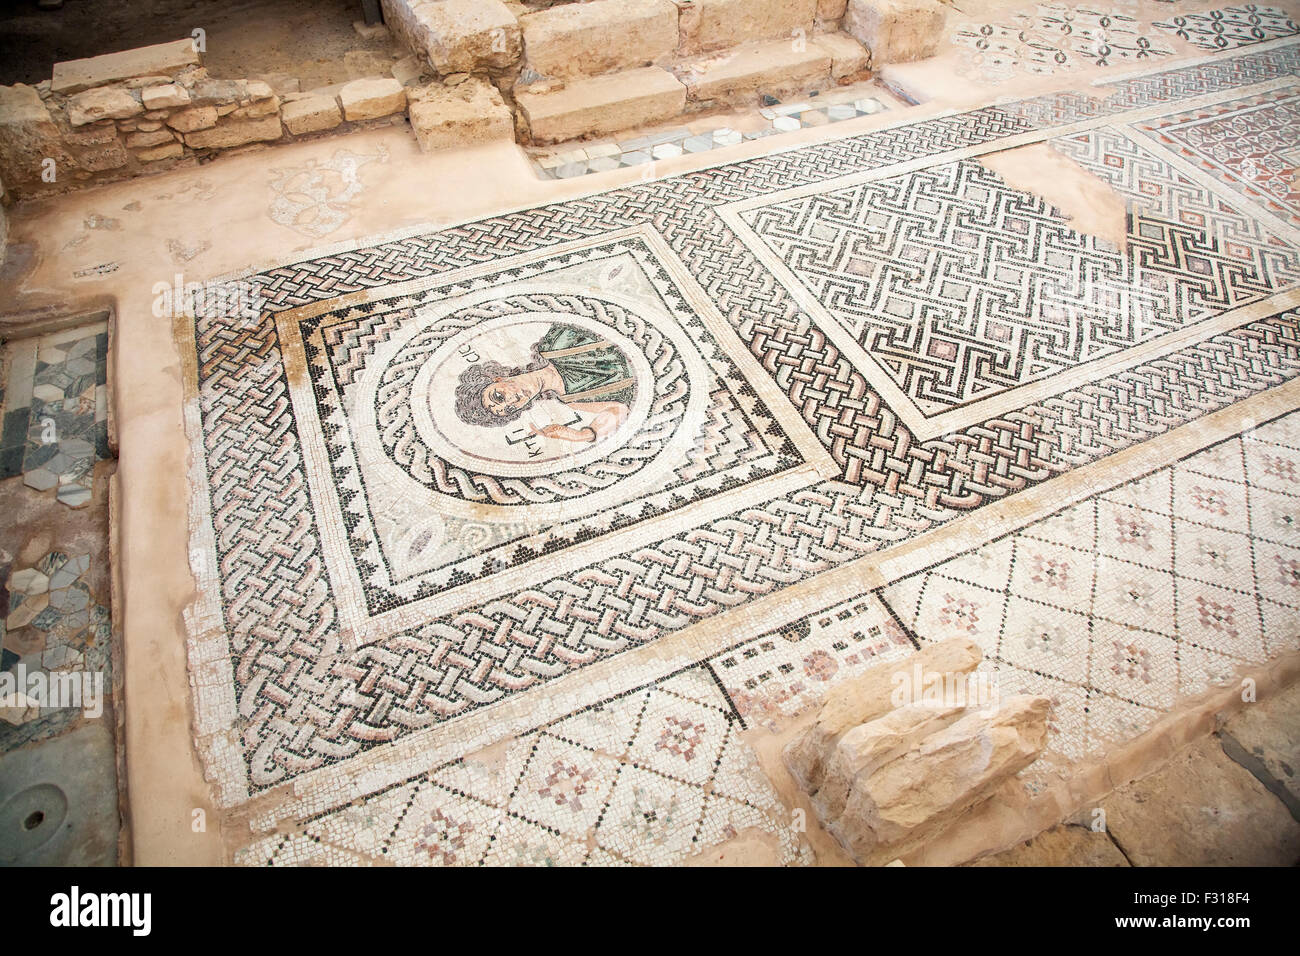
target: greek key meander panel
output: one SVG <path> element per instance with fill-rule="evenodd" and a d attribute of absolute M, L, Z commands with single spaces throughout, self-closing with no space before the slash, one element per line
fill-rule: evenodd
<path fill-rule="evenodd" d="M 1287 243 L 1115 130 L 1100 129 L 1052 141 L 1052 146 L 1110 185 L 1128 208 L 1125 247 L 1072 230 L 1064 216 L 1035 195 L 1010 188 L 994 173 L 972 160 L 938 165 L 901 176 L 744 208 L 739 216 L 807 294 L 804 302 L 847 335 L 846 349 L 860 345 L 859 366 L 873 362 L 922 415 L 934 415 L 1097 360 L 1297 285 L 1300 259 Z"/>
<path fill-rule="evenodd" d="M 195 321 L 194 401 L 187 413 L 204 491 L 190 559 L 211 600 L 191 608 L 191 666 L 201 750 L 224 804 L 242 802 L 253 793 L 515 695 L 920 533 L 943 522 L 1292 379 L 1300 372 L 1300 317 L 1285 308 L 1222 330 L 937 438 L 918 440 L 872 383 L 879 370 L 858 366 L 794 299 L 716 211 L 721 205 L 916 159 L 967 149 L 1017 135 L 1238 88 L 1297 72 L 1296 47 L 1289 45 L 1119 82 L 1104 100 L 1064 93 L 928 120 L 353 250 L 265 271 L 255 277 L 272 304 L 261 322 L 243 324 L 204 314 Z M 649 228 L 686 270 L 704 301 L 688 301 L 684 324 L 713 309 L 733 339 L 708 332 L 741 375 L 718 372 L 705 388 L 716 435 L 763 435 L 763 455 L 791 455 L 761 420 L 777 419 L 786 438 L 804 428 L 800 459 L 820 449 L 836 473 L 804 470 L 796 482 L 715 513 L 702 501 L 674 526 L 624 530 L 618 552 L 580 561 L 605 535 L 576 546 L 564 571 L 543 576 L 506 558 L 473 600 L 459 600 L 401 630 L 343 634 L 369 611 L 340 589 L 339 555 L 357 557 L 341 509 L 321 494 L 331 445 L 347 441 L 354 409 L 337 398 L 379 363 L 378 338 L 406 334 L 425 303 L 391 295 L 398 283 L 435 279 L 434 285 L 470 281 L 486 271 L 559 264 L 565 248 L 636 227 Z M 615 386 L 634 378 L 630 327 L 597 326 L 589 315 L 547 339 L 551 325 L 531 327 L 521 340 L 542 358 L 585 348 L 606 362 L 603 400 L 613 418 L 535 421 L 536 428 L 567 427 L 594 444 L 614 441 L 638 399 Z M 1265 250 L 1285 267 L 1289 251 L 1256 234 L 1237 252 L 1220 247 L 1212 276 L 1224 287 L 1242 288 Z M 317 335 L 338 321 L 337 333 L 286 365 L 292 310 L 321 303 Z M 1225 193 L 1202 229 L 1240 229 L 1237 199 Z M 572 368 L 573 381 L 550 389 L 561 398 L 589 394 Z M 470 481 L 462 487 L 484 493 L 491 483 Z M 327 442 L 308 432 L 314 414 Z M 1077 145 L 1083 159 L 1096 136 Z"/>

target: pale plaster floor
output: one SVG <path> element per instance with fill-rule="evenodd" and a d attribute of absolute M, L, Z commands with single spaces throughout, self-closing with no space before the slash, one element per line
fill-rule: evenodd
<path fill-rule="evenodd" d="M 118 524 L 112 550 L 122 585 L 115 612 L 124 637 L 127 770 L 133 861 L 142 864 L 213 864 L 231 861 L 233 850 L 248 841 L 247 830 L 215 809 L 193 746 L 183 611 L 196 597 L 188 562 L 188 446 L 182 420 L 183 391 L 178 350 L 169 321 L 153 316 L 158 284 L 201 281 L 380 235 L 430 230 L 479 216 L 596 192 L 647 178 L 644 166 L 589 175 L 568 181 L 539 181 L 522 151 L 509 144 L 423 156 L 406 128 L 392 127 L 225 157 L 209 165 L 85 191 L 11 210 L 11 244 L 30 253 L 29 265 L 4 288 L 5 313 L 112 305 L 116 317 L 112 409 L 121 450 L 114 488 Z M 938 97 L 921 106 L 654 163 L 655 178 L 940 114 L 970 94 L 958 79 L 948 87 L 953 100 Z M 331 229 L 287 225 L 284 183 L 292 176 L 333 196 L 349 189 L 338 173 L 341 152 L 363 158 L 351 196 L 328 210 L 339 222 Z M 980 541 L 994 511 L 1026 520 L 1048 513 L 1072 495 L 1086 495 L 1095 476 L 1075 473 L 965 520 L 970 542 Z M 1143 447 L 1106 461 L 1105 482 L 1141 473 Z M 1053 200 L 1069 213 L 1070 196 L 1086 197 L 1092 187 L 1084 177 L 1070 188 L 1055 183 Z M 1025 76 L 999 87 L 1000 97 L 1042 88 L 1041 79 Z M 1183 429 L 1163 443 L 1170 449 L 1194 450 L 1206 442 Z M 1267 402 L 1274 415 L 1295 406 L 1294 397 L 1277 395 Z M 1218 414 L 1226 435 L 1245 418 L 1231 409 Z M 196 833 L 194 810 L 206 810 L 207 827 Z M 1026 171 L 1017 186 L 1029 189 L 1036 178 Z M 853 591 L 862 587 L 849 576 L 837 575 Z M 909 559 L 905 549 L 890 559 L 903 566 Z M 1073 204 L 1081 217 L 1088 205 L 1081 197 Z M 1100 95 L 1080 82 L 1082 95 Z M 1050 172 L 1036 179 L 1046 190 Z"/>

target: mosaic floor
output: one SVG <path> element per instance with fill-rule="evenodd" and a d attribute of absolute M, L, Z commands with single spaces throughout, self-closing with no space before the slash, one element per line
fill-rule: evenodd
<path fill-rule="evenodd" d="M 1181 0 L 1121 0 L 1104 4 L 1044 3 L 1000 18 L 984 19 L 988 14 L 957 15 L 949 40 L 960 54 L 957 69 L 964 77 L 996 84 L 1019 75 L 1048 76 L 1096 67 L 1123 67 L 1137 70 L 1188 50 L 1214 52 L 1233 49 L 1300 34 L 1294 14 L 1275 5 L 1245 4 L 1184 12 Z"/>
<path fill-rule="evenodd" d="M 190 560 L 203 596 L 187 613 L 198 744 L 220 804 L 247 812 L 255 837 L 235 858 L 242 863 L 673 863 L 743 835 L 764 843 L 779 863 L 810 863 L 812 852 L 760 770 L 749 740 L 816 702 L 832 682 L 958 632 L 975 636 L 1004 689 L 1044 692 L 1056 702 L 1049 754 L 1021 778 L 1031 792 L 1042 774 L 1138 734 L 1180 699 L 1300 645 L 1300 390 L 1300 249 L 1293 165 L 1300 44 L 1282 41 L 1116 82 L 1091 96 L 1058 93 L 907 123 L 426 233 L 391 237 L 252 274 L 270 306 L 257 321 L 200 313 L 186 351 L 195 495 Z M 1080 231 L 1065 213 L 980 162 L 987 153 L 1041 144 L 1116 195 L 1125 209 L 1123 244 Z"/>

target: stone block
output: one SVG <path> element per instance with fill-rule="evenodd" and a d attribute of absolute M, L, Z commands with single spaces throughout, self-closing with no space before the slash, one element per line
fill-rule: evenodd
<path fill-rule="evenodd" d="M 1211 736 L 1179 752 L 1161 769 L 1121 788 L 1103 802 L 1107 829 L 1135 866 L 1293 866 L 1300 857 L 1300 826 L 1282 801 L 1272 794 L 1247 770 L 1227 757 L 1216 737 Z"/>
<path fill-rule="evenodd" d="M 1026 842 L 1007 850 L 981 858 L 969 865 L 977 867 L 1128 867 L 1129 862 L 1106 833 L 1076 825 L 1062 824 L 1047 830 Z"/>
<path fill-rule="evenodd" d="M 741 47 L 722 54 L 697 60 L 679 73 L 693 100 L 737 104 L 753 98 L 761 92 L 780 97 L 826 87 L 830 83 L 831 56 L 819 46 L 809 43 L 798 49 L 783 40 L 768 43 Z"/>
<path fill-rule="evenodd" d="M 436 149 L 477 145 L 495 140 L 514 140 L 513 114 L 495 87 L 480 78 L 472 78 L 454 87 L 431 86 L 412 93 L 409 111 L 410 122 L 422 149 L 426 152 Z"/>
<path fill-rule="evenodd" d="M 942 38 L 947 15 L 947 8 L 937 0 L 849 0 L 844 22 L 844 31 L 857 39 L 870 51 L 871 61 L 876 68 L 886 64 L 908 62 L 935 55 Z"/>
<path fill-rule="evenodd" d="M 195 149 L 211 148 L 216 149 L 230 148 L 260 141 L 269 141 L 279 139 L 283 132 L 279 116 L 273 115 L 264 118 L 223 122 L 212 128 L 185 134 L 185 144 Z"/>
<path fill-rule="evenodd" d="M 57 127 L 36 90 L 31 86 L 17 84 L 12 86 L 0 86 L 0 177 L 11 190 L 23 195 L 25 186 L 39 186 L 41 182 L 42 164 L 46 158 L 54 159 L 59 171 L 72 161 Z"/>
<path fill-rule="evenodd" d="M 499 0 L 437 0 L 413 5 L 418 43 L 416 50 L 426 53 L 434 68 L 441 74 L 506 68 L 519 59 L 521 52 L 521 32 L 515 15 Z"/>
<path fill-rule="evenodd" d="M 153 162 L 171 158 L 177 158 L 184 155 L 184 147 L 178 142 L 173 142 L 168 144 L 136 150 L 132 153 L 138 160 L 146 162 Z"/>
<path fill-rule="evenodd" d="M 300 135 L 334 128 L 341 123 L 342 117 L 337 101 L 333 96 L 313 95 L 297 99 L 284 104 L 281 111 L 281 117 L 288 131 L 295 135 Z"/>
<path fill-rule="evenodd" d="M 811 36 L 818 0 L 696 0 L 698 19 L 687 42 L 693 47 L 705 50 L 719 49 L 753 41 L 782 39 L 795 40 Z"/>
<path fill-rule="evenodd" d="M 399 81 L 391 77 L 369 77 L 349 82 L 343 86 L 338 95 L 344 118 L 350 121 L 366 120 L 386 116 L 403 111 L 406 106 L 406 91 Z"/>
<path fill-rule="evenodd" d="M 128 135 L 125 140 L 126 146 L 132 149 L 157 146 L 161 144 L 175 141 L 172 133 L 164 128 L 155 131 L 137 132 Z"/>
<path fill-rule="evenodd" d="M 185 39 L 87 58 L 56 63 L 53 68 L 51 90 L 56 93 L 70 94 L 136 77 L 149 76 L 171 76 L 182 70 L 199 65 L 201 56 L 194 50 L 192 39 Z"/>
<path fill-rule="evenodd" d="M 583 136 L 610 133 L 635 126 L 654 123 L 680 114 L 685 104 L 686 88 L 670 73 L 655 66 L 572 82 L 562 89 L 544 93 L 518 92 L 515 100 L 528 122 L 533 140 L 538 143 L 558 142 Z"/>
<path fill-rule="evenodd" d="M 218 122 L 218 113 L 216 108 L 211 106 L 195 107 L 177 112 L 166 118 L 166 125 L 182 133 L 188 133 L 213 127 Z"/>
<path fill-rule="evenodd" d="M 819 35 L 810 43 L 810 47 L 816 47 L 831 57 L 831 78 L 836 79 L 858 73 L 870 66 L 870 54 L 856 39 L 842 32 Z"/>
<path fill-rule="evenodd" d="M 589 76 L 661 63 L 675 52 L 678 42 L 677 8 L 668 0 L 593 0 L 587 3 L 562 5 L 521 17 L 525 63 L 540 75 L 554 77 Z"/>
<path fill-rule="evenodd" d="M 920 704 L 914 704 L 893 710 L 878 718 L 849 730 L 839 739 L 829 757 L 822 785 L 813 798 L 819 814 L 823 819 L 835 819 L 841 815 L 857 779 L 867 777 L 886 763 L 919 746 L 925 738 L 948 726 L 964 715 L 964 708 L 957 706 L 934 707 Z"/>
<path fill-rule="evenodd" d="M 1287 689 L 1262 694 L 1257 702 L 1246 706 L 1226 724 L 1224 731 L 1248 754 L 1260 763 L 1263 770 L 1289 792 L 1295 802 L 1300 802 L 1300 682 Z"/>
<path fill-rule="evenodd" d="M 860 864 L 880 865 L 908 853 L 944 831 L 966 812 L 988 799 L 1001 784 L 1033 762 L 1046 747 L 1050 701 L 1043 697 L 1016 696 L 1009 698 L 991 715 L 981 710 L 971 711 L 951 725 L 924 739 L 918 746 L 867 775 L 857 776 L 841 816 L 827 827 Z"/>
<path fill-rule="evenodd" d="M 912 674 L 918 666 L 924 674 L 947 674 L 970 673 L 979 665 L 982 655 L 978 645 L 966 638 L 952 638 L 941 642 L 926 644 L 915 654 L 903 659 L 877 664 L 856 677 L 831 688 L 814 723 L 787 746 L 784 756 L 786 764 L 797 782 L 809 793 L 816 793 L 822 784 L 826 762 L 842 735 L 857 726 L 882 716 L 894 708 L 890 697 L 894 694 L 897 674 Z"/>
<path fill-rule="evenodd" d="M 160 86 L 147 87 L 143 89 L 141 94 L 144 108 L 148 110 L 166 109 L 187 106 L 190 102 L 190 94 L 185 88 L 177 84 L 169 84 Z"/>
<path fill-rule="evenodd" d="M 92 89 L 72 96 L 67 105 L 68 120 L 73 127 L 81 126 L 107 119 L 123 119 L 141 114 L 144 110 L 141 102 L 129 92 L 123 89 L 110 87 Z"/>

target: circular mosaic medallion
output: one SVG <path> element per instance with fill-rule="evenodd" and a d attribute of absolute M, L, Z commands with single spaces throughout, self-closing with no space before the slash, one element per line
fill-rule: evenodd
<path fill-rule="evenodd" d="M 391 460 L 415 480 L 442 493 L 500 504 L 531 504 L 581 496 L 635 475 L 662 454 L 690 405 L 690 383 L 675 343 L 629 307 L 590 295 L 530 293 L 491 299 L 441 317 L 406 341 L 384 365 L 374 397 L 375 419 L 383 449 Z"/>

